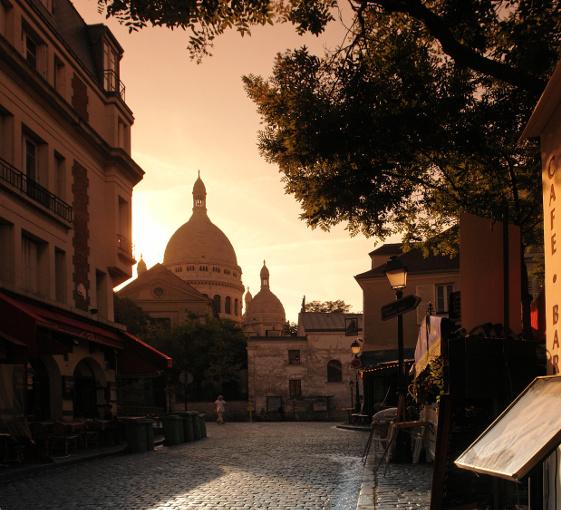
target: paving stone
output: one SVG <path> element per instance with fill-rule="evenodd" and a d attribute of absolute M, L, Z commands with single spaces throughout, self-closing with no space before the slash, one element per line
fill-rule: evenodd
<path fill-rule="evenodd" d="M 282 510 L 350 510 L 356 508 L 363 472 L 360 458 L 366 437 L 360 432 L 338 429 L 328 423 L 229 423 L 223 426 L 208 423 L 208 439 L 157 450 L 149 453 L 105 458 L 44 472 L 37 476 L 0 485 L 0 510 L 7 510 L 115 510 L 178 510 L 189 509 L 208 510 L 243 509 Z"/>

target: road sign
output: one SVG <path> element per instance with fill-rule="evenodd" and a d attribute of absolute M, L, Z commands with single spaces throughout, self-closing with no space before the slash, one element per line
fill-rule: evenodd
<path fill-rule="evenodd" d="M 413 295 L 409 295 L 393 302 L 385 305 L 381 307 L 381 317 L 384 321 L 392 318 L 404 313 L 414 310 L 418 306 L 421 301 L 420 297 Z"/>

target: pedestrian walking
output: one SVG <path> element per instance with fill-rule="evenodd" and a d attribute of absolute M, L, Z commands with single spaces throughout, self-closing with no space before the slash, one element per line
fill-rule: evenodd
<path fill-rule="evenodd" d="M 217 419 L 217 423 L 220 424 L 224 424 L 224 417 L 225 407 L 226 401 L 225 401 L 223 396 L 219 395 L 214 403 L 216 408 Z"/>

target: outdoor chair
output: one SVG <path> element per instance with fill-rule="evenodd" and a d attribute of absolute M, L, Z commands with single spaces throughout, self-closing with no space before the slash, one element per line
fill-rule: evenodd
<path fill-rule="evenodd" d="M 51 438 L 50 437 L 53 447 L 53 454 L 56 453 L 61 454 L 64 456 L 68 456 L 72 450 L 76 449 L 78 445 L 79 435 L 72 433 L 68 433 L 65 423 L 61 422 L 55 422 L 53 426 L 53 432 Z"/>

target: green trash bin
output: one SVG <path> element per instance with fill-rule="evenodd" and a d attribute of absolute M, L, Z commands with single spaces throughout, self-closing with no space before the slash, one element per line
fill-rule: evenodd
<path fill-rule="evenodd" d="M 165 441 L 165 445 L 171 446 L 179 444 L 184 442 L 184 436 L 183 421 L 182 417 L 175 415 L 167 415 L 162 418 L 164 431 Z"/>
<path fill-rule="evenodd" d="M 152 420 L 146 419 L 140 419 L 129 419 L 124 421 L 125 435 L 125 439 L 127 443 L 127 450 L 132 453 L 140 453 L 153 450 L 154 443 L 153 439 Z"/>
<path fill-rule="evenodd" d="M 202 422 L 201 424 L 200 414 L 197 412 L 192 412 L 194 433 L 194 440 L 199 440 L 203 437 Z"/>
<path fill-rule="evenodd" d="M 192 412 L 184 412 L 176 413 L 181 417 L 183 421 L 184 437 L 184 442 L 192 442 L 194 439 L 194 426 L 193 421 L 194 421 Z"/>
<path fill-rule="evenodd" d="M 206 438 L 207 436 L 207 432 L 205 416 L 207 416 L 203 413 L 201 413 L 200 416 L 202 431 L 202 438 Z"/>

